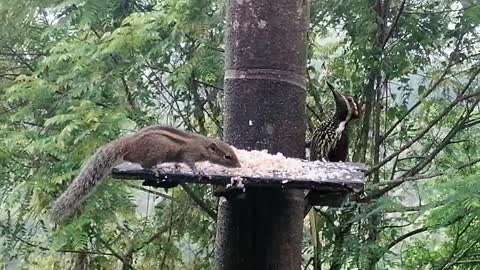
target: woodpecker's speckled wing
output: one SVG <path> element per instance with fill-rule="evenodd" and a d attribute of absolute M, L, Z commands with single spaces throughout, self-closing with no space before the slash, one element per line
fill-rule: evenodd
<path fill-rule="evenodd" d="M 310 146 L 310 160 L 314 161 L 315 160 L 328 160 L 328 155 L 331 150 L 335 147 L 338 141 L 338 134 L 335 127 L 333 119 L 329 119 L 329 120 L 322 122 L 318 128 L 315 131 L 312 138 Z"/>

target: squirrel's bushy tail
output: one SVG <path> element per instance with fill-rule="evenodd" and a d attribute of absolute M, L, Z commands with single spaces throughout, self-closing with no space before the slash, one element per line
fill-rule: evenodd
<path fill-rule="evenodd" d="M 122 161 L 125 154 L 123 147 L 120 147 L 115 141 L 98 149 L 94 155 L 84 164 L 78 176 L 73 181 L 59 198 L 54 203 L 50 215 L 52 221 L 58 224 L 64 223 L 65 219 L 73 215 L 90 194 L 94 191 L 96 186 L 109 174 L 112 168 Z"/>

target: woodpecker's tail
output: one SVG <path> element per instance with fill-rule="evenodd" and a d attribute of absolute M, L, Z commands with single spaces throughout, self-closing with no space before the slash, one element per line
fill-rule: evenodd
<path fill-rule="evenodd" d="M 50 215 L 52 221 L 58 224 L 63 223 L 67 218 L 71 216 L 79 209 L 81 205 L 94 190 L 99 183 L 109 174 L 112 168 L 122 161 L 125 154 L 125 150 L 123 146 L 116 141 L 114 141 L 98 149 L 94 155 L 84 164 L 79 174 L 68 187 L 64 193 L 54 202 Z"/>

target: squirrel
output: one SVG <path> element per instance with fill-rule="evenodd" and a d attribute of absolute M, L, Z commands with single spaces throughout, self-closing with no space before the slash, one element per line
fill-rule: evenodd
<path fill-rule="evenodd" d="M 201 135 L 165 126 L 149 126 L 131 135 L 117 139 L 99 148 L 92 157 L 84 163 L 79 174 L 68 187 L 64 193 L 54 202 L 50 215 L 52 221 L 58 224 L 62 223 L 76 212 L 99 183 L 109 175 L 112 168 L 124 161 L 140 164 L 145 169 L 149 169 L 158 164 L 168 162 L 183 163 L 190 167 L 194 173 L 197 173 L 196 162 L 206 161 L 227 167 L 240 167 L 241 165 L 233 149 L 227 144 L 219 140 L 208 138 Z"/>
<path fill-rule="evenodd" d="M 163 131 L 170 132 L 183 137 L 192 138 L 196 137 L 197 138 L 205 138 L 202 135 L 187 131 L 176 128 L 170 126 L 158 125 L 153 125 L 140 129 L 138 132 L 139 134 L 151 131 Z"/>

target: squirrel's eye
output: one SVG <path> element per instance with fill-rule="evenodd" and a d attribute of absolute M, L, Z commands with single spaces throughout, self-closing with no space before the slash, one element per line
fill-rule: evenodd
<path fill-rule="evenodd" d="M 225 157 L 224 158 L 228 160 L 230 160 L 232 157 L 229 155 L 225 155 Z"/>

